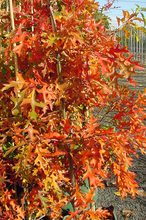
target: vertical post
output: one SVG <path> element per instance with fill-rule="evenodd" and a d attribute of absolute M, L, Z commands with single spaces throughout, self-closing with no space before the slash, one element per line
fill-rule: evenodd
<path fill-rule="evenodd" d="M 141 51 L 142 55 L 141 60 L 142 58 L 142 64 L 144 64 L 144 53 L 143 46 L 144 40 L 143 35 L 143 31 L 141 31 Z"/>
<path fill-rule="evenodd" d="M 135 28 L 133 31 L 133 45 L 134 49 L 133 47 L 134 53 L 134 59 L 136 59 L 135 46 L 135 37 L 136 39 Z"/>
<path fill-rule="evenodd" d="M 9 0 L 10 7 L 10 11 L 11 23 L 12 30 L 15 30 L 14 15 L 13 8 L 13 4 L 12 0 Z"/>
<path fill-rule="evenodd" d="M 130 36 L 130 50 L 133 54 L 133 40 L 132 42 L 133 38 L 132 27 L 131 28 L 130 33 L 131 31 Z"/>
<path fill-rule="evenodd" d="M 9 13 L 10 9 L 9 8 L 9 4 L 8 0 L 6 0 L 6 12 Z M 9 34 L 10 30 L 10 27 L 7 27 L 7 31 Z"/>
<path fill-rule="evenodd" d="M 136 41 L 136 58 L 138 61 L 138 38 Z M 136 33 L 138 37 L 138 30 L 136 30 Z"/>
<path fill-rule="evenodd" d="M 33 2 L 34 4 L 33 0 L 31 0 L 31 14 L 32 28 L 32 36 L 34 36 L 34 9 Z"/>
<path fill-rule="evenodd" d="M 142 31 L 138 30 L 138 40 L 139 38 L 138 45 L 138 50 L 139 60 L 141 63 L 141 32 Z"/>
<path fill-rule="evenodd" d="M 12 0 L 9 0 L 10 13 L 11 23 L 12 30 L 15 31 L 15 26 L 14 17 L 13 4 Z M 16 82 L 18 79 L 18 65 L 17 56 L 14 52 L 14 64 L 15 68 Z M 13 46 L 14 47 L 17 45 L 14 43 Z"/>

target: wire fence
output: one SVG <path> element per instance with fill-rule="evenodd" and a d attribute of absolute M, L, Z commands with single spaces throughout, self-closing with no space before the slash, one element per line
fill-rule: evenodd
<path fill-rule="evenodd" d="M 130 31 L 130 37 L 127 39 L 124 32 L 123 31 L 119 31 L 118 34 L 119 37 L 122 45 L 125 46 L 129 47 L 128 48 L 134 56 L 134 60 L 136 60 L 140 62 L 141 64 L 146 65 L 146 32 L 145 32 L 142 30 L 137 30 L 133 28 L 131 28 Z"/>

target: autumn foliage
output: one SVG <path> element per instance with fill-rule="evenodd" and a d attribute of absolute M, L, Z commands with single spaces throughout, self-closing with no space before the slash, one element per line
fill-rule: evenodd
<path fill-rule="evenodd" d="M 108 219 L 109 213 L 101 208 L 96 207 L 94 197 L 97 187 L 105 188 L 105 181 L 114 177 L 120 194 L 124 198 L 128 193 L 135 197 L 138 186 L 135 180 L 135 174 L 129 170 L 133 160 L 133 155 L 137 155 L 138 150 L 144 151 L 146 145 L 145 134 L 145 128 L 143 123 L 145 115 L 143 107 L 145 103 L 144 94 L 137 94 L 128 88 L 128 84 L 136 85 L 132 77 L 139 65 L 127 49 L 122 47 L 114 34 L 109 30 L 105 28 L 104 20 L 96 20 L 95 14 L 98 10 L 98 4 L 92 0 L 65 0 L 61 1 L 47 0 L 21 1 L 13 1 L 13 5 L 9 7 L 11 13 L 4 14 L 1 63 L 0 76 L 1 80 L 0 87 L 0 164 L 0 220 L 40 219 L 48 215 L 48 219 L 57 220 L 62 219 L 62 211 L 70 203 L 71 208 L 67 219 Z M 120 84 L 121 78 L 127 80 L 126 86 Z"/>

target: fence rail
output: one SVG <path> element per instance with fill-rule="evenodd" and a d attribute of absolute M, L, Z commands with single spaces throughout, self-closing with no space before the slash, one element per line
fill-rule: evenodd
<path fill-rule="evenodd" d="M 140 62 L 142 64 L 146 65 L 146 32 L 145 32 L 142 30 L 137 30 L 133 28 L 131 28 L 130 31 L 130 37 L 127 39 L 124 32 L 123 31 L 119 31 L 118 34 L 119 37 L 122 45 L 125 46 L 129 47 L 128 48 L 134 56 L 134 60 L 136 60 Z"/>

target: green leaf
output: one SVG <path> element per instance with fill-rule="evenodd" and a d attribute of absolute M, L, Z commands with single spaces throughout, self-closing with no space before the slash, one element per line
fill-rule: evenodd
<path fill-rule="evenodd" d="M 78 149 L 80 146 L 78 145 L 74 145 L 74 150 Z"/>
<path fill-rule="evenodd" d="M 141 11 L 146 12 L 146 7 L 141 7 Z"/>
<path fill-rule="evenodd" d="M 3 153 L 4 152 L 6 152 L 8 148 L 5 144 L 2 146 Z"/>
<path fill-rule="evenodd" d="M 140 6 L 136 4 L 137 8 L 136 6 L 136 10 L 135 13 L 138 14 L 140 12 L 141 8 Z"/>
<path fill-rule="evenodd" d="M 85 178 L 84 183 L 81 187 L 81 191 L 84 193 L 87 193 L 89 191 L 90 187 L 89 181 L 90 180 L 86 179 Z"/>
<path fill-rule="evenodd" d="M 29 114 L 29 115 L 32 120 L 36 120 L 38 116 L 36 112 L 34 111 L 36 110 L 32 110 Z"/>
<path fill-rule="evenodd" d="M 18 147 L 17 144 L 16 146 L 13 146 L 8 149 L 4 155 L 4 157 L 7 157 L 8 155 L 13 156 L 12 152 L 13 153 Z"/>
<path fill-rule="evenodd" d="M 146 25 L 146 18 L 142 12 L 141 14 L 144 24 L 145 27 Z"/>
<path fill-rule="evenodd" d="M 5 68 L 2 68 L 2 73 L 4 76 L 7 72 Z"/>
<path fill-rule="evenodd" d="M 13 70 L 15 69 L 14 66 L 10 66 L 10 68 L 9 66 L 10 70 L 14 71 Z"/>
<path fill-rule="evenodd" d="M 13 109 L 12 110 L 12 114 L 15 116 L 17 116 L 20 112 L 18 107 L 17 107 Z"/>
<path fill-rule="evenodd" d="M 63 207 L 63 210 L 68 210 L 72 212 L 74 211 L 74 207 L 73 209 L 72 203 L 69 203 Z"/>

